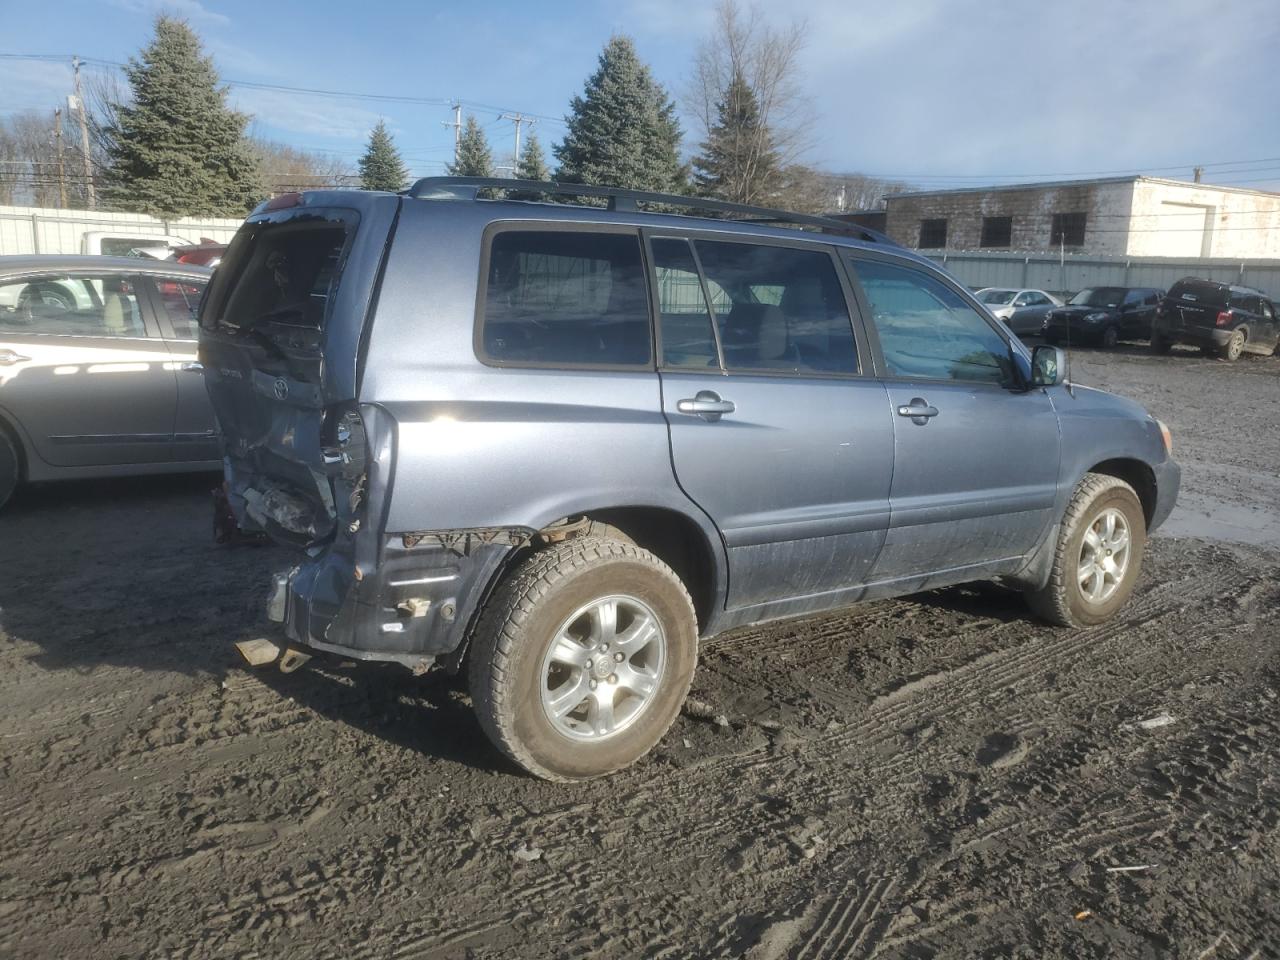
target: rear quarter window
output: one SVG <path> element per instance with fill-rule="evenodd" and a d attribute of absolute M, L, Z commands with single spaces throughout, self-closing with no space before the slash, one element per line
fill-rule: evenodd
<path fill-rule="evenodd" d="M 500 364 L 539 366 L 644 367 L 652 364 L 648 298 L 638 234 L 596 231 L 505 230 L 492 235 L 489 243 L 478 344 L 483 359 Z"/>

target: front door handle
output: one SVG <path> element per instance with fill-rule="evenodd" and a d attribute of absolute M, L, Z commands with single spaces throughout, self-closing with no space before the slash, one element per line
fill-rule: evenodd
<path fill-rule="evenodd" d="M 198 361 L 188 361 L 181 364 L 180 369 L 185 372 L 201 373 L 204 369 L 202 363 Z"/>
<path fill-rule="evenodd" d="M 676 405 L 679 412 L 684 414 L 700 416 L 707 421 L 712 422 L 719 420 L 722 415 L 735 412 L 736 406 L 732 401 L 722 399 L 716 392 L 709 390 L 701 390 L 692 398 L 680 399 Z"/>
<path fill-rule="evenodd" d="M 0 365 L 9 365 L 28 361 L 32 358 L 19 354 L 14 351 L 8 349 L 4 349 L 0 351 Z"/>
<path fill-rule="evenodd" d="M 910 400 L 909 404 L 900 405 L 897 409 L 898 416 L 911 418 L 912 422 L 917 425 L 926 425 L 931 418 L 938 416 L 939 410 L 935 407 L 928 404 L 926 400 L 917 397 Z"/>

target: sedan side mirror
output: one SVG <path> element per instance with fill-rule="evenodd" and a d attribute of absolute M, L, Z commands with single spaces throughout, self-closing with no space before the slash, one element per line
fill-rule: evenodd
<path fill-rule="evenodd" d="M 1067 359 L 1065 351 L 1058 347 L 1042 343 L 1034 348 L 1032 356 L 1032 385 L 1040 387 L 1048 387 L 1060 384 L 1066 379 Z"/>

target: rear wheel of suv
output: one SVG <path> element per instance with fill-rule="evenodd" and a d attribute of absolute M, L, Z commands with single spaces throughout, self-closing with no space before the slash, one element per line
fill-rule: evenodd
<path fill-rule="evenodd" d="M 1140 574 L 1146 539 L 1145 516 L 1139 498 L 1131 486 L 1116 477 L 1087 473 L 1076 489 L 1060 524 L 1051 574 L 1046 587 L 1026 594 L 1031 610 L 1050 623 L 1061 626 L 1088 627 L 1109 620 L 1126 603 Z"/>
<path fill-rule="evenodd" d="M 1244 329 L 1238 329 L 1234 331 L 1229 339 L 1220 349 L 1219 355 L 1224 359 L 1230 361 L 1234 361 L 1238 360 L 1243 352 L 1246 340 L 1246 335 Z"/>
<path fill-rule="evenodd" d="M 529 558 L 497 589 L 483 611 L 469 655 L 469 684 L 477 719 L 495 745 L 528 772 L 548 780 L 571 781 L 600 776 L 634 763 L 658 742 L 676 718 L 689 686 L 697 660 L 697 623 L 690 597 L 677 575 L 655 555 L 631 543 L 587 536 L 548 547 Z"/>

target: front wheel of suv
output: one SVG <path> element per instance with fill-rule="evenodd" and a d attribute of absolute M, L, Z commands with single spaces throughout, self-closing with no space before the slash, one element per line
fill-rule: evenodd
<path fill-rule="evenodd" d="M 588 536 L 551 546 L 531 556 L 494 592 L 481 615 L 469 657 L 469 686 L 479 723 L 497 747 L 528 772 L 548 780 L 573 781 L 604 775 L 637 761 L 659 741 L 676 718 L 689 687 L 697 660 L 697 622 L 690 597 L 677 575 L 656 556 L 632 543 Z"/>
<path fill-rule="evenodd" d="M 1113 476 L 1089 473 L 1078 484 L 1060 525 L 1050 578 L 1045 587 L 1027 593 L 1028 604 L 1037 615 L 1054 625 L 1080 627 L 1095 626 L 1111 618 L 1127 601 L 1139 577 L 1145 547 L 1146 523 L 1141 503 L 1132 486 Z"/>
<path fill-rule="evenodd" d="M 1173 343 L 1161 333 L 1152 331 L 1150 342 L 1150 348 L 1153 353 L 1159 355 L 1168 354 L 1171 350 Z"/>
<path fill-rule="evenodd" d="M 1102 332 L 1101 343 L 1105 349 L 1113 349 L 1117 346 L 1119 338 L 1117 329 L 1114 327 L 1108 327 Z"/>

